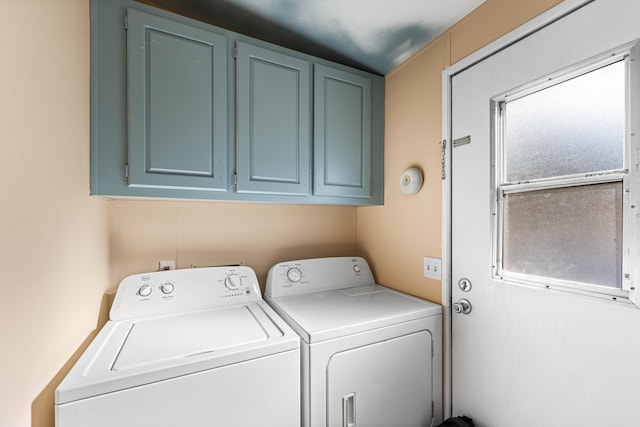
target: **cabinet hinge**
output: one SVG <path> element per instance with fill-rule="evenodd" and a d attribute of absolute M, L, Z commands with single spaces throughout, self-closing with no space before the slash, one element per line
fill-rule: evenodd
<path fill-rule="evenodd" d="M 441 144 L 441 179 L 444 180 L 446 179 L 446 146 L 447 142 L 445 138 Z"/>
<path fill-rule="evenodd" d="M 434 413 L 435 407 L 435 405 L 433 400 L 432 399 L 431 406 L 431 410 L 432 418 Z"/>
<path fill-rule="evenodd" d="M 127 30 L 128 30 L 128 16 L 125 16 L 124 19 L 124 29 Z"/>
<path fill-rule="evenodd" d="M 124 172 L 125 174 L 125 178 L 129 178 L 129 165 L 127 164 L 125 164 Z"/>
<path fill-rule="evenodd" d="M 237 180 L 237 173 L 234 173 L 233 182 L 234 180 L 234 186 L 237 191 L 238 178 Z"/>
<path fill-rule="evenodd" d="M 234 47 L 233 52 L 234 59 L 237 59 L 238 48 L 237 47 L 237 43 L 234 43 Z"/>

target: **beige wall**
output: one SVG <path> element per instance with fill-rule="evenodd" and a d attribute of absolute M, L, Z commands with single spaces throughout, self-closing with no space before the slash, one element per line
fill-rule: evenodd
<path fill-rule="evenodd" d="M 116 284 L 128 275 L 157 269 L 160 260 L 176 260 L 178 268 L 188 268 L 194 265 L 201 266 L 242 260 L 256 271 L 261 287 L 264 287 L 268 269 L 277 262 L 294 259 L 329 256 L 349 256 L 356 252 L 355 221 L 355 207 L 256 204 L 252 203 L 150 201 L 115 201 L 110 204 L 111 228 L 112 283 Z"/>
<path fill-rule="evenodd" d="M 378 207 L 357 208 L 357 242 L 360 250 L 369 260 L 374 267 L 376 278 L 381 283 L 436 302 L 441 302 L 441 282 L 423 278 L 423 256 L 441 258 L 442 196 L 440 143 L 442 132 L 442 70 L 560 2 L 559 0 L 488 0 L 469 15 L 453 26 L 437 39 L 387 75 L 385 85 L 385 205 Z M 402 171 L 411 166 L 417 166 L 424 170 L 425 180 L 422 190 L 415 195 L 407 196 L 400 191 L 399 181 Z"/>
<path fill-rule="evenodd" d="M 441 190 L 440 173 L 441 69 L 557 2 L 553 0 L 491 0 L 389 75 L 386 82 L 385 206 L 364 208 L 163 201 L 108 201 L 89 197 L 89 0 L 3 0 L 0 9 L 0 83 L 0 203 L 0 266 L 3 273 L 0 298 L 0 337 L 3 341 L 0 366 L 0 427 L 53 426 L 53 390 L 104 319 L 109 305 L 106 296 L 125 275 L 156 269 L 158 260 L 176 259 L 179 268 L 241 259 L 256 269 L 262 285 L 270 264 L 286 259 L 359 253 L 371 260 L 378 281 L 434 301 L 440 301 L 440 282 L 422 278 L 422 256 L 441 256 Z M 425 171 L 425 187 L 414 197 L 401 194 L 398 183 L 401 171 L 414 164 Z"/>
<path fill-rule="evenodd" d="M 2 348 L 0 355 L 0 427 L 53 426 L 53 392 L 68 361 L 98 325 L 103 294 L 109 285 L 108 228 L 107 203 L 89 197 L 89 2 L 85 0 L 3 0 L 0 5 L 0 250 L 0 336 Z"/>
<path fill-rule="evenodd" d="M 379 283 L 434 301 L 440 301 L 440 282 L 423 278 L 423 256 L 440 257 L 441 249 L 441 217 L 440 114 L 441 84 L 439 77 L 448 57 L 447 38 L 442 38 L 423 54 L 412 60 L 411 66 L 402 69 L 386 79 L 385 98 L 385 206 L 357 208 L 357 227 L 358 245 L 374 267 L 374 273 Z M 424 172 L 424 185 L 416 195 L 407 195 L 401 192 L 399 183 L 402 171 L 411 166 L 419 166 Z"/>

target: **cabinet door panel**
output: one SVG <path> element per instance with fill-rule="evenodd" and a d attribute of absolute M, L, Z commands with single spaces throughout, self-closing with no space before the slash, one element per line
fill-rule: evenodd
<path fill-rule="evenodd" d="M 237 46 L 237 184 L 236 191 L 241 192 L 282 194 L 309 194 L 310 117 L 310 67 L 308 62 L 303 60 L 244 43 L 239 42 Z"/>
<path fill-rule="evenodd" d="M 315 67 L 314 106 L 314 164 L 315 168 L 314 194 L 319 195 L 359 197 L 371 197 L 371 82 L 367 78 L 323 65 L 317 63 Z"/>
<path fill-rule="evenodd" d="M 195 188 L 211 190 L 225 190 L 227 181 L 227 75 L 227 50 L 225 37 L 131 9 L 128 10 L 129 111 L 129 185 L 142 187 Z"/>

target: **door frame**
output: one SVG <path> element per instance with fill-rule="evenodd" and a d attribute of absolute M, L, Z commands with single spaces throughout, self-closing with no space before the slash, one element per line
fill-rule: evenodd
<path fill-rule="evenodd" d="M 514 44 L 550 24 L 596 0 L 565 0 L 527 22 L 452 65 L 444 69 L 442 73 L 442 141 L 441 145 L 442 155 L 442 286 L 443 328 L 443 391 L 444 419 L 450 417 L 452 413 L 452 312 L 452 285 L 451 281 L 452 271 L 451 261 L 452 257 L 451 239 L 452 215 L 452 182 L 451 178 L 452 132 L 452 100 L 451 83 L 454 76 L 502 50 Z"/>

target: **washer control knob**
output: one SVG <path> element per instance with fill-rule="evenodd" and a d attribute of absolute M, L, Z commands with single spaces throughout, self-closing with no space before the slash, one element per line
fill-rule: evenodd
<path fill-rule="evenodd" d="M 353 267 L 354 272 L 356 273 L 360 273 L 361 271 L 361 267 L 357 264 L 356 263 Z"/>
<path fill-rule="evenodd" d="M 287 278 L 292 282 L 296 282 L 300 281 L 302 277 L 302 273 L 301 272 L 298 268 L 295 267 L 291 268 L 287 271 Z"/>
<path fill-rule="evenodd" d="M 229 274 L 225 279 L 224 283 L 226 287 L 230 290 L 236 290 L 241 286 L 242 282 L 242 281 L 241 277 L 236 274 Z"/>
<path fill-rule="evenodd" d="M 160 285 L 160 290 L 161 290 L 163 294 L 169 294 L 173 293 L 174 289 L 175 288 L 173 283 L 169 282 L 167 282 Z"/>
<path fill-rule="evenodd" d="M 147 297 L 151 294 L 152 290 L 151 286 L 147 285 L 144 285 L 140 287 L 138 291 L 138 295 L 143 297 Z"/>

